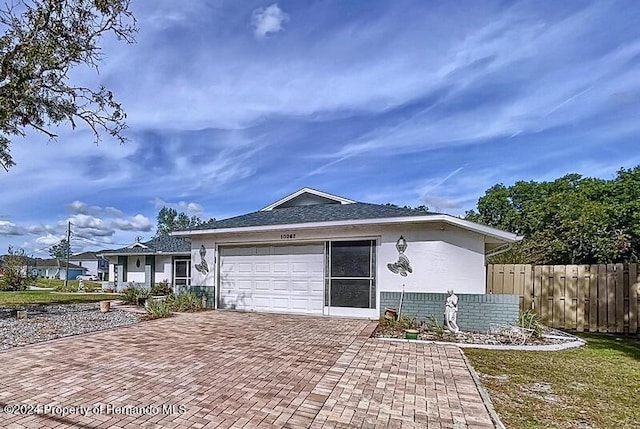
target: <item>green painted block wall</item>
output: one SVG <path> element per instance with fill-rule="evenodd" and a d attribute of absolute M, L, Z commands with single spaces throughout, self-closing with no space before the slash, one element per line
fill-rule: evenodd
<path fill-rule="evenodd" d="M 494 325 L 514 324 L 517 320 L 519 315 L 519 296 L 502 294 L 456 294 L 458 298 L 458 306 L 457 323 L 462 331 L 487 332 Z M 439 323 L 443 324 L 445 305 L 447 293 L 419 293 L 411 292 L 404 295 L 401 313 L 419 321 L 429 322 L 430 317 L 434 317 Z M 380 312 L 382 317 L 387 307 L 398 309 L 402 292 L 390 292 L 380 291 Z"/>

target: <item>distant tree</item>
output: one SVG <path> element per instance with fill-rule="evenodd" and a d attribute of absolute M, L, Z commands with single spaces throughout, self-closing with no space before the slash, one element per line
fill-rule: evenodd
<path fill-rule="evenodd" d="M 564 264 L 627 262 L 634 262 L 640 260 L 640 166 L 629 170 L 621 169 L 613 180 L 606 180 L 583 177 L 577 174 L 570 174 L 550 182 L 518 182 L 509 187 L 499 184 L 492 187 L 478 200 L 477 209 L 466 212 L 466 219 L 513 232 L 525 237 L 509 252 L 494 258 L 492 262 Z"/>
<path fill-rule="evenodd" d="M 69 243 L 65 238 L 58 243 L 50 247 L 49 252 L 51 257 L 55 258 L 59 260 L 64 259 L 71 255 L 70 247 Z"/>
<path fill-rule="evenodd" d="M 205 223 L 203 220 L 198 217 L 194 216 L 189 217 L 185 212 L 178 212 L 172 208 L 168 208 L 163 206 L 160 210 L 157 216 L 157 227 L 156 236 L 167 235 L 174 231 L 191 229 Z M 206 222 L 212 222 L 215 219 L 210 219 Z"/>
<path fill-rule="evenodd" d="M 401 208 L 417 211 L 420 212 L 429 212 L 429 208 L 425 205 L 421 205 L 414 207 L 407 205 L 406 205 Z M 399 208 L 401 207 L 397 205 L 392 203 L 386 203 L 386 206 Z"/>
<path fill-rule="evenodd" d="M 25 254 L 24 249 L 16 249 L 10 246 L 8 249 L 8 254 L 4 256 L 3 275 L 0 279 L 0 290 L 13 291 L 25 290 L 27 285 L 33 278 L 28 269 L 29 258 Z"/>
<path fill-rule="evenodd" d="M 75 66 L 86 65 L 97 70 L 102 57 L 99 45 L 102 37 L 109 34 L 132 44 L 135 31 L 135 19 L 129 9 L 129 0 L 23 0 L 14 2 L 5 2 L 0 11 L 0 27 L 4 33 L 0 37 L 0 166 L 7 170 L 15 164 L 10 152 L 11 136 L 25 136 L 29 128 L 43 134 L 52 139 L 57 137 L 52 128 L 62 123 L 67 123 L 74 129 L 78 123 L 84 123 L 93 133 L 97 143 L 102 133 L 106 133 L 123 142 L 125 138 L 121 133 L 126 127 L 124 120 L 126 116 L 120 104 L 114 100 L 112 92 L 103 87 L 93 89 L 69 82 L 70 71 Z"/>

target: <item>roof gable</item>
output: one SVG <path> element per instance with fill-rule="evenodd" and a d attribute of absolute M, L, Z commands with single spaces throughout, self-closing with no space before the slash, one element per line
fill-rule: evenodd
<path fill-rule="evenodd" d="M 260 210 L 263 211 L 270 211 L 276 209 L 314 205 L 337 204 L 350 204 L 355 203 L 355 201 L 320 191 L 310 188 L 305 187 L 281 199 Z"/>

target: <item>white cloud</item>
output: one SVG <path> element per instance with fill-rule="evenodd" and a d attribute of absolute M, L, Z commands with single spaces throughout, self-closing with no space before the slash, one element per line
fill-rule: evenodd
<path fill-rule="evenodd" d="M 151 230 L 152 226 L 148 218 L 140 214 L 139 214 L 127 219 L 116 219 L 111 222 L 111 225 L 116 228 L 125 231 L 136 231 L 147 232 Z"/>
<path fill-rule="evenodd" d="M 252 14 L 252 25 L 254 28 L 254 35 L 258 38 L 263 38 L 272 33 L 277 33 L 284 30 L 283 24 L 289 20 L 289 16 L 279 8 L 278 4 L 273 4 L 267 7 L 255 9 Z"/>
<path fill-rule="evenodd" d="M 15 236 L 24 235 L 24 230 L 20 227 L 12 222 L 6 221 L 0 221 L 0 235 L 9 236 Z"/>
<path fill-rule="evenodd" d="M 68 210 L 74 213 L 88 215 L 99 215 L 102 211 L 101 207 L 95 206 L 90 206 L 86 203 L 76 200 L 71 203 L 67 206 Z"/>
<path fill-rule="evenodd" d="M 163 207 L 172 208 L 179 212 L 183 212 L 190 216 L 196 216 L 201 218 L 204 213 L 204 209 L 200 204 L 193 202 L 180 201 L 176 203 L 169 202 L 162 199 L 158 197 L 153 199 L 153 204 L 156 209 L 160 209 Z"/>

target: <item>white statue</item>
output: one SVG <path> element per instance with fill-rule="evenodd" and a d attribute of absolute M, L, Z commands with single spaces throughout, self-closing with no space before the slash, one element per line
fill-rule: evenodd
<path fill-rule="evenodd" d="M 453 288 L 447 291 L 448 295 L 445 306 L 445 320 L 446 328 L 450 331 L 457 334 L 460 330 L 457 324 L 458 298 L 453 292 Z"/>

